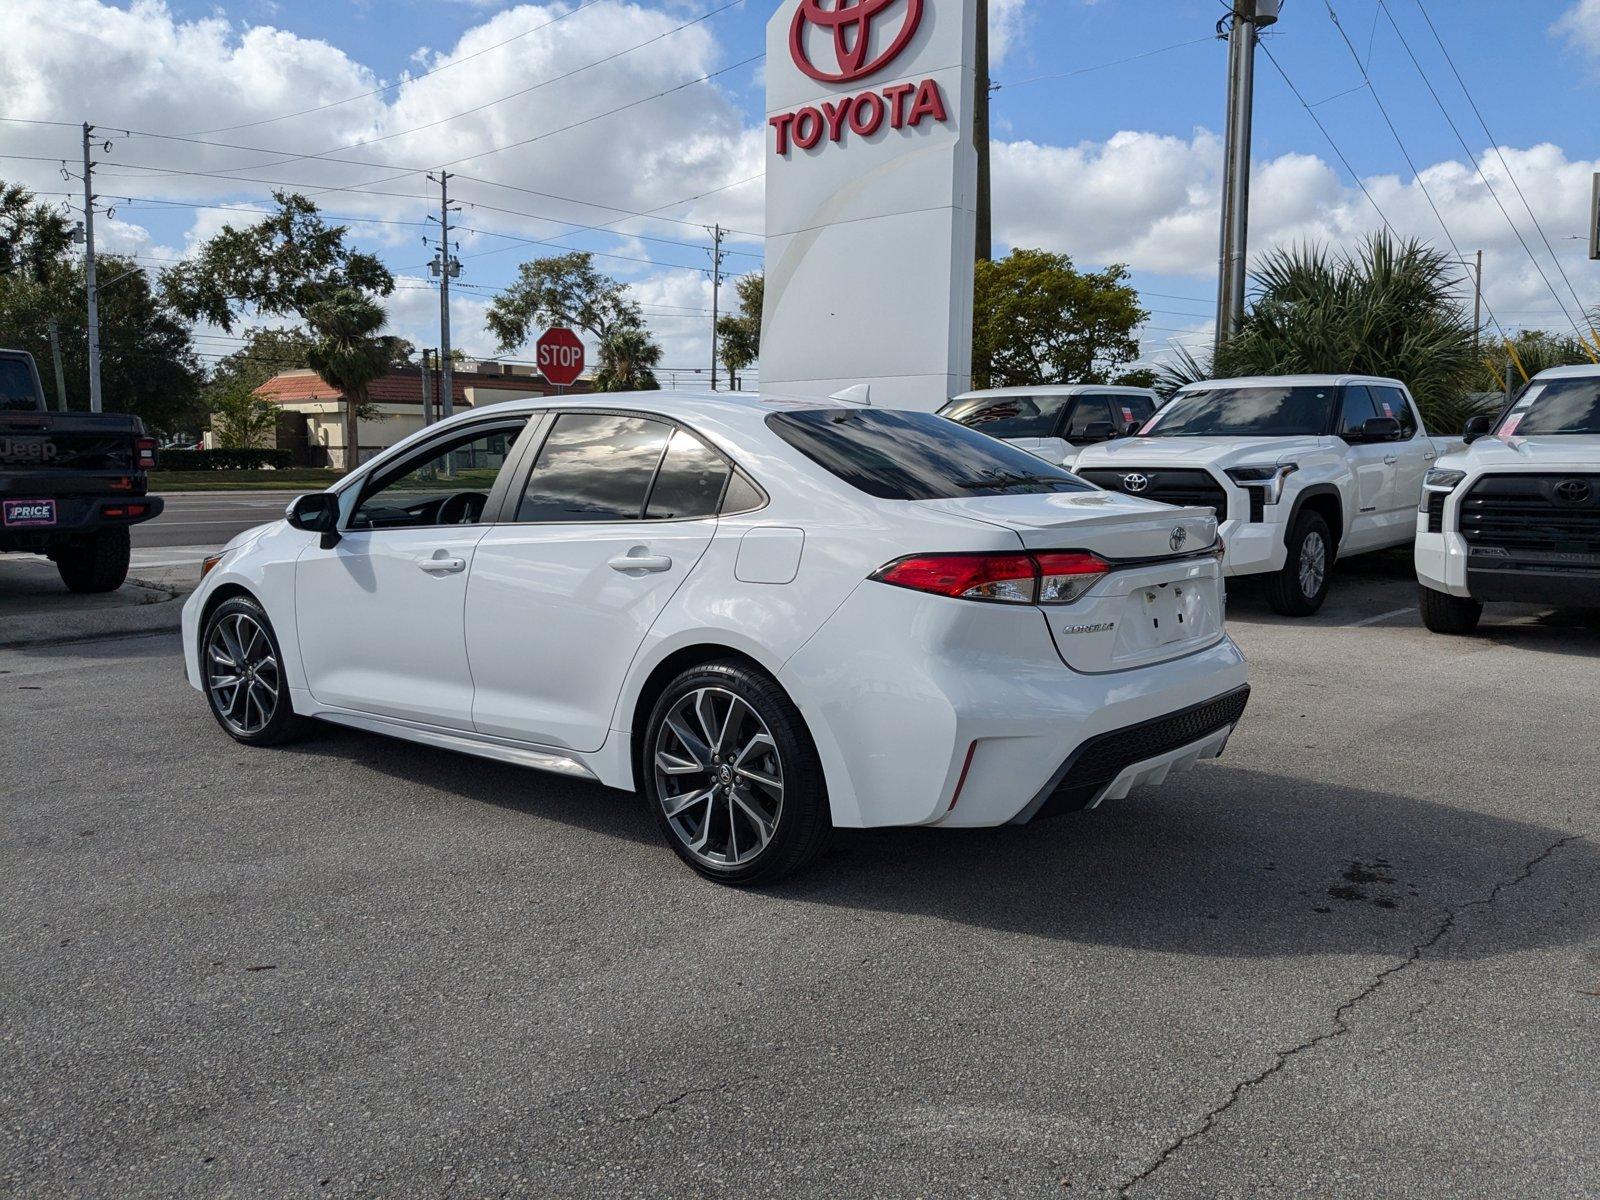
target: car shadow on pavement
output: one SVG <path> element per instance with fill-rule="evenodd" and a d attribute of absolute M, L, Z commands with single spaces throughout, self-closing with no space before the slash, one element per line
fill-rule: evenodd
<path fill-rule="evenodd" d="M 1483 898 L 1572 832 L 1408 797 L 1220 766 L 1205 766 L 1165 786 L 1096 811 L 1015 827 L 967 832 L 909 829 L 839 832 L 832 853 L 810 873 L 778 886 L 776 893 L 805 902 L 919 915 L 991 930 L 1054 940 L 1211 956 L 1261 956 L 1390 953 L 1414 940 L 1418 912 L 1435 922 L 1445 907 Z M 1600 902 L 1586 902 L 1590 919 L 1574 921 L 1582 906 L 1569 905 L 1559 931 L 1521 922 L 1475 944 L 1472 953 L 1490 955 L 1539 945 L 1593 938 L 1600 932 Z M 1578 838 L 1561 846 L 1560 878 L 1600 876 L 1600 852 Z"/>

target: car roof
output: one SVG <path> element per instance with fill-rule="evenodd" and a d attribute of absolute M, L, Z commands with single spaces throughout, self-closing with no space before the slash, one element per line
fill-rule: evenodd
<path fill-rule="evenodd" d="M 1301 374 L 1267 375 L 1205 380 L 1185 385 L 1184 391 L 1209 390 L 1226 387 L 1320 386 L 1335 386 L 1354 383 L 1377 383 L 1404 388 L 1404 384 L 1396 378 L 1347 373 L 1343 374 Z"/>
<path fill-rule="evenodd" d="M 759 395 L 745 392 L 712 392 L 677 390 L 652 390 L 629 392 L 599 392 L 527 397 L 479 405 L 458 416 L 493 412 L 497 414 L 568 409 L 621 409 L 681 418 L 702 417 L 764 417 L 774 411 L 826 408 L 859 409 L 872 406 L 827 399 Z"/>
<path fill-rule="evenodd" d="M 1580 364 L 1548 368 L 1535 374 L 1533 380 L 1600 378 L 1600 364 Z"/>
<path fill-rule="evenodd" d="M 969 391 L 952 397 L 952 402 L 971 399 L 1003 398 L 1013 396 L 1070 396 L 1085 392 L 1112 393 L 1153 398 L 1155 394 L 1153 389 L 1116 385 L 1104 385 L 1077 383 L 1009 387 Z"/>

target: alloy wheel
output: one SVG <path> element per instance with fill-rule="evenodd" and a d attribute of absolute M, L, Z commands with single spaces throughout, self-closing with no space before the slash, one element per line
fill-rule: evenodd
<path fill-rule="evenodd" d="M 214 627 L 206 649 L 207 686 L 216 712 L 234 733 L 245 736 L 257 735 L 271 722 L 277 710 L 282 684 L 281 670 L 270 638 L 261 624 L 247 613 L 235 612 L 223 616 Z"/>
<path fill-rule="evenodd" d="M 1320 533 L 1313 531 L 1308 534 L 1302 544 L 1299 561 L 1299 581 L 1303 595 L 1309 599 L 1316 597 L 1322 586 L 1327 572 L 1327 545 Z"/>
<path fill-rule="evenodd" d="M 652 761 L 657 797 L 672 832 L 695 858 L 712 866 L 725 868 L 747 864 L 768 849 L 782 814 L 784 787 L 783 764 L 768 725 L 747 701 L 728 689 L 703 686 L 687 693 L 674 703 L 659 726 Z"/>

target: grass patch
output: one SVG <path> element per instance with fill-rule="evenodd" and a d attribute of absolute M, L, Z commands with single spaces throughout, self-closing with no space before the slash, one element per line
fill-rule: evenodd
<path fill-rule="evenodd" d="M 152 471 L 149 476 L 150 492 L 258 490 L 279 490 L 299 492 L 319 491 L 330 487 L 343 476 L 339 470 L 312 468 L 290 468 L 277 470 Z"/>

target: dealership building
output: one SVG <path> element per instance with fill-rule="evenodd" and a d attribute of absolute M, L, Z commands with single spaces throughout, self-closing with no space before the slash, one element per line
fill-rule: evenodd
<path fill-rule="evenodd" d="M 343 469 L 346 462 L 345 421 L 347 397 L 311 369 L 280 371 L 256 389 L 255 395 L 276 405 L 279 411 L 274 447 L 292 452 L 292 465 Z M 390 371 L 370 384 L 367 412 L 358 420 L 359 451 L 362 462 L 424 426 L 424 380 L 420 367 L 402 367 Z M 558 390 L 532 365 L 466 360 L 452 370 L 453 407 L 458 412 L 510 400 L 553 395 Z M 437 415 L 439 374 L 430 370 L 427 379 L 427 392 Z M 589 380 L 579 379 L 567 392 L 588 392 Z"/>

